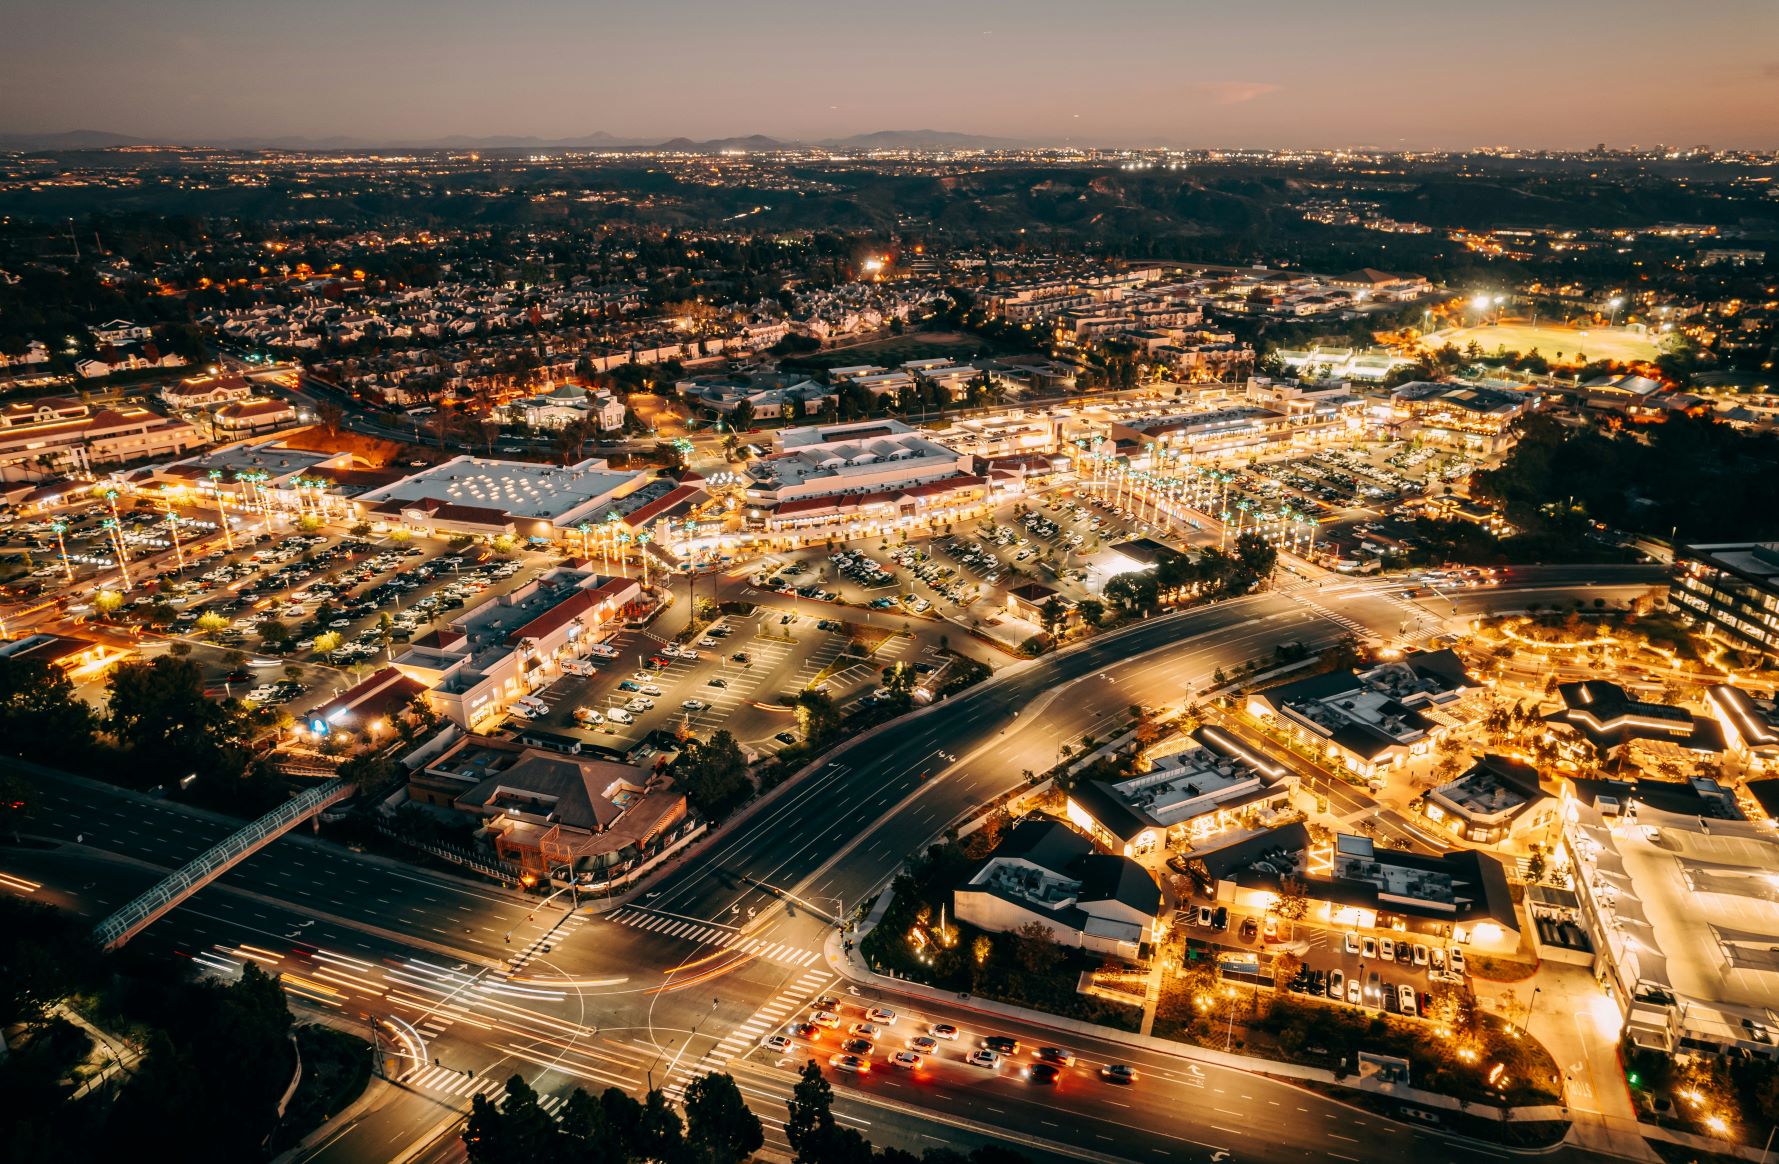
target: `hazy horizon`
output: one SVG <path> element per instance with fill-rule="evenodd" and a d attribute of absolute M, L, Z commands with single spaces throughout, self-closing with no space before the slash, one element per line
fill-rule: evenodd
<path fill-rule="evenodd" d="M 169 142 L 345 137 L 372 143 L 505 135 L 568 140 L 598 131 L 641 141 L 755 135 L 807 142 L 896 129 L 932 129 L 1058 145 L 1308 148 L 1583 148 L 1596 144 L 1779 148 L 1779 5 L 1765 0 L 1709 0 L 1685 9 L 1649 0 L 1498 1 L 1442 14 L 1403 0 L 1255 0 L 1238 8 L 1189 0 L 1106 0 L 1091 9 L 1049 0 L 911 0 L 893 11 L 784 0 L 735 5 L 702 0 L 658 0 L 642 10 L 611 3 L 539 0 L 496 6 L 461 0 L 165 0 L 149 19 L 121 0 L 74 0 L 26 9 L 18 0 L 0 0 L 13 48 L 0 87 L 0 129 L 13 133 L 110 132 Z"/>

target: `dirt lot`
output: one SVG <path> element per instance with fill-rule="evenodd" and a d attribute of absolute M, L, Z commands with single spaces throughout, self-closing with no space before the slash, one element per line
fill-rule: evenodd
<path fill-rule="evenodd" d="M 1621 361 L 1651 361 L 1660 353 L 1651 338 L 1625 328 L 1600 328 L 1581 329 L 1542 325 L 1537 326 L 1509 321 L 1504 323 L 1440 331 L 1426 337 L 1425 344 L 1437 348 L 1448 342 L 1461 349 L 1474 339 L 1487 354 L 1500 348 L 1525 354 L 1535 349 L 1552 362 L 1579 364 L 1598 359 Z"/>
<path fill-rule="evenodd" d="M 292 448 L 320 452 L 351 452 L 356 459 L 375 469 L 399 464 L 415 458 L 435 459 L 436 450 L 422 449 L 417 446 L 341 430 L 337 435 L 331 435 L 320 425 L 280 433 L 280 440 Z"/>

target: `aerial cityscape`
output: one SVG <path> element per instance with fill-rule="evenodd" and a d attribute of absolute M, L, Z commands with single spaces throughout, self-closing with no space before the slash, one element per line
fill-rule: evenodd
<path fill-rule="evenodd" d="M 1756 0 L 1431 6 L 1387 0 L 1253 4 L 710 4 L 315 5 L 69 2 L 0 16 L 13 50 L 0 89 L 0 1061 L 0 1159 L 252 1164 L 1060 1164 L 1064 1162 L 1767 1161 L 1779 1123 L 1779 9 Z"/>

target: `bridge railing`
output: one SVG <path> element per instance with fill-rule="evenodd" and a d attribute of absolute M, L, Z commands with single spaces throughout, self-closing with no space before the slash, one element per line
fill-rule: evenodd
<path fill-rule="evenodd" d="M 336 779 L 301 793 L 202 852 L 148 890 L 119 908 L 96 927 L 93 938 L 104 949 L 116 948 L 148 924 L 220 874 L 306 818 L 355 792 L 354 786 Z"/>

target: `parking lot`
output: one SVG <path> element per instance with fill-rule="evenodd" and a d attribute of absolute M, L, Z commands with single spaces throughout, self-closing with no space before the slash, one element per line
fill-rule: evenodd
<path fill-rule="evenodd" d="M 1213 904 L 1182 904 L 1180 916 L 1186 937 L 1224 949 L 1234 965 L 1246 954 L 1278 956 L 1285 953 L 1295 954 L 1302 965 L 1294 980 L 1280 985 L 1290 992 L 1410 1017 L 1429 1015 L 1432 989 L 1439 983 L 1463 984 L 1468 968 L 1462 947 L 1430 935 L 1331 928 L 1305 922 L 1290 923 L 1270 914 L 1260 915 L 1230 911 Z"/>
<path fill-rule="evenodd" d="M 655 630 L 628 628 L 606 640 L 585 662 L 589 675 L 565 673 L 536 695 L 545 710 L 528 723 L 577 736 L 608 747 L 628 749 L 655 730 L 677 732 L 684 728 L 703 735 L 725 727 L 746 747 L 759 754 L 771 754 L 798 741 L 795 712 L 780 699 L 817 685 L 839 703 L 870 695 L 884 667 L 903 661 L 931 669 L 937 662 L 923 662 L 921 639 L 898 631 L 876 632 L 883 636 L 868 657 L 850 657 L 843 653 L 853 638 L 838 609 L 831 618 L 761 607 L 749 616 L 721 616 L 690 647 L 678 648 Z"/>

